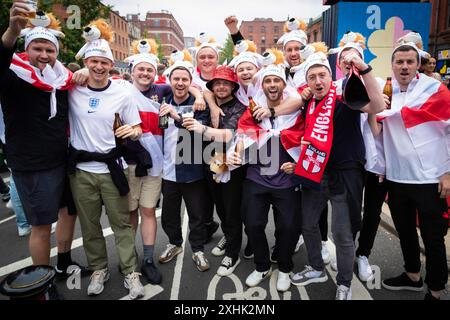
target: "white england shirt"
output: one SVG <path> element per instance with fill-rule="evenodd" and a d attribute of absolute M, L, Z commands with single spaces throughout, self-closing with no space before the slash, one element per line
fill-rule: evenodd
<path fill-rule="evenodd" d="M 76 150 L 84 150 L 90 152 L 107 153 L 116 147 L 115 137 L 113 130 L 113 126 L 115 118 L 115 113 L 119 113 L 123 123 L 133 126 L 141 123 L 138 110 L 132 102 L 131 92 L 120 81 L 112 80 L 105 89 L 96 90 L 86 87 L 76 86 L 70 91 L 69 98 L 70 143 Z M 105 163 L 92 161 L 93 162 L 83 162 L 77 164 L 77 168 L 84 171 L 101 174 L 109 173 L 108 167 Z M 119 164 L 126 168 L 126 163 L 123 159 L 119 159 Z"/>

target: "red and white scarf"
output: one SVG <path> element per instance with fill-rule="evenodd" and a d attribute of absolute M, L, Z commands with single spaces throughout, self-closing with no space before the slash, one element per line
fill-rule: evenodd
<path fill-rule="evenodd" d="M 37 68 L 31 65 L 29 61 L 27 53 L 21 53 L 19 54 L 14 54 L 10 67 L 11 70 L 21 79 L 32 85 L 38 89 L 44 91 L 51 93 L 50 104 L 50 115 L 49 120 L 55 116 L 57 112 L 56 90 L 69 90 L 72 86 L 71 82 L 73 74 L 57 60 L 53 67 L 47 64 L 46 68 L 42 72 Z"/>
<path fill-rule="evenodd" d="M 333 140 L 333 117 L 337 98 L 336 87 L 333 82 L 328 93 L 317 105 L 315 99 L 311 100 L 308 106 L 306 115 L 304 141 L 311 142 L 302 149 L 300 157 L 295 170 L 295 174 L 306 180 L 306 184 L 313 187 L 317 187 L 320 183 L 326 167 L 329 158 Z"/>

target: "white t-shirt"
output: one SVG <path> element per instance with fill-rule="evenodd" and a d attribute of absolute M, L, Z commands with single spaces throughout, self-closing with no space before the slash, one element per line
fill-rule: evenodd
<path fill-rule="evenodd" d="M 69 96 L 69 107 L 70 141 L 72 146 L 78 150 L 84 150 L 90 152 L 107 153 L 116 147 L 115 136 L 113 130 L 113 126 L 115 118 L 115 113 L 119 113 L 123 123 L 133 126 L 141 123 L 138 110 L 134 104 L 130 91 L 118 81 L 113 80 L 107 88 L 100 91 L 90 89 L 90 88 L 78 86 L 71 90 Z M 94 173 L 109 173 L 106 163 L 91 161 L 76 164 L 78 169 Z M 119 159 L 119 163 L 126 169 L 126 163 L 123 159 Z"/>

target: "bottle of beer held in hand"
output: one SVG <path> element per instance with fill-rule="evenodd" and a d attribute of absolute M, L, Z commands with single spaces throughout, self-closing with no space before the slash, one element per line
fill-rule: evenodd
<path fill-rule="evenodd" d="M 254 121 L 256 122 L 254 123 L 261 123 L 261 120 L 255 118 L 254 113 L 256 105 L 256 104 L 251 96 L 249 98 L 249 106 L 250 112 L 252 116 Z"/>
<path fill-rule="evenodd" d="M 115 117 L 113 127 L 113 131 L 115 135 L 116 130 L 122 126 L 123 126 L 123 123 L 120 117 L 120 115 L 119 113 L 115 113 Z M 126 140 L 115 136 L 115 140 L 116 144 L 117 147 L 121 145 L 125 145 L 126 144 Z"/>
<path fill-rule="evenodd" d="M 169 120 L 169 114 L 167 114 L 163 116 L 159 115 L 158 122 L 158 127 L 161 129 L 166 129 L 168 128 Z M 165 98 L 164 96 L 161 105 L 161 106 L 165 104 L 166 103 Z"/>
<path fill-rule="evenodd" d="M 392 85 L 392 79 L 391 77 L 387 77 L 387 80 L 383 89 L 383 94 L 387 95 L 389 98 L 389 104 L 387 107 L 387 109 L 391 109 L 392 97 L 393 90 Z"/>

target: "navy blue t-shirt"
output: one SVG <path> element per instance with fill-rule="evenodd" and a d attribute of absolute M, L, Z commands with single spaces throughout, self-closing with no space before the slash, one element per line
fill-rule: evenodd
<path fill-rule="evenodd" d="M 171 87 L 169 85 L 163 84 L 152 84 L 149 89 L 143 92 L 142 92 L 147 98 L 151 99 L 156 102 L 161 103 L 164 96 L 167 101 L 167 97 L 172 93 Z"/>

